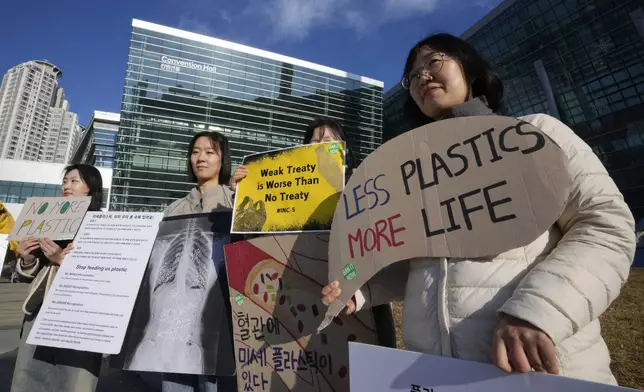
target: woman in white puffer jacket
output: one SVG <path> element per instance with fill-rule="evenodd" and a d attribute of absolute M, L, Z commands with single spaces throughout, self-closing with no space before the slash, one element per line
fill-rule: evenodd
<path fill-rule="evenodd" d="M 564 210 L 555 225 L 529 245 L 485 259 L 467 259 L 423 258 L 396 263 L 369 281 L 347 304 L 345 313 L 404 298 L 403 321 L 403 338 L 407 349 L 424 353 L 492 363 L 506 371 L 540 371 L 609 384 L 617 383 L 609 368 L 610 356 L 601 334 L 598 318 L 618 295 L 628 276 L 635 249 L 634 219 L 621 194 L 592 150 L 569 128 L 557 119 L 542 113 L 520 118 L 539 128 L 559 145 L 567 156 L 572 178 L 570 193 Z M 410 93 L 404 116 L 412 128 L 443 119 L 463 116 L 492 115 L 499 109 L 502 95 L 502 83 L 488 65 L 467 42 L 447 34 L 437 34 L 422 40 L 409 52 L 402 84 Z M 336 281 L 323 289 L 323 302 L 329 304 L 337 299 L 342 289 Z"/>

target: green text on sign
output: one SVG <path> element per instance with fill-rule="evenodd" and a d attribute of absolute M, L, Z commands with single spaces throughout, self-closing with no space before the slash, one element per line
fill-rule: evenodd
<path fill-rule="evenodd" d="M 346 280 L 352 280 L 357 276 L 357 272 L 356 268 L 354 264 L 351 263 L 346 265 L 343 269 L 343 275 Z"/>
<path fill-rule="evenodd" d="M 340 144 L 336 143 L 332 143 L 328 148 L 329 153 L 334 154 L 340 151 Z"/>

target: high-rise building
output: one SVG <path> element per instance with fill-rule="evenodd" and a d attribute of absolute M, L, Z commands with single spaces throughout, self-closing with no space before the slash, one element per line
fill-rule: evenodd
<path fill-rule="evenodd" d="M 120 119 L 119 113 L 114 113 L 99 111 L 95 111 L 92 118 L 80 137 L 78 144 L 72 158 L 72 163 L 85 163 L 100 167 L 113 167 L 116 151 L 116 141 Z"/>
<path fill-rule="evenodd" d="M 533 113 L 547 113 L 558 118 L 569 126 L 590 145 L 603 162 L 624 196 L 638 221 L 644 214 L 644 0 L 505 0 L 461 36 L 477 48 L 499 74 L 505 85 L 504 115 L 517 116 Z"/>
<path fill-rule="evenodd" d="M 115 210 L 156 210 L 185 195 L 193 185 L 187 182 L 187 145 L 193 134 L 202 131 L 220 131 L 230 139 L 234 165 L 240 163 L 245 155 L 301 143 L 307 123 L 321 115 L 341 121 L 359 161 L 381 144 L 382 112 L 382 82 L 301 60 L 201 35 L 134 19 L 131 38 L 114 169 L 111 206 Z"/>
<path fill-rule="evenodd" d="M 58 163 L 69 163 L 76 145 L 80 136 L 81 128 L 78 123 L 78 118 L 77 114 L 69 111 L 69 102 L 65 99 L 64 90 L 60 87 L 57 92 L 55 101 L 49 112 L 47 125 L 44 133 L 38 160 L 43 162 Z"/>
<path fill-rule="evenodd" d="M 64 90 L 58 87 L 58 81 L 62 74 L 61 69 L 46 61 L 28 61 L 11 69 L 5 74 L 0 91 L 0 158 L 38 161 L 54 163 L 68 163 L 80 130 L 77 115 L 69 111 L 69 103 L 65 98 Z"/>
<path fill-rule="evenodd" d="M 37 160 L 40 154 L 41 144 L 47 125 L 49 110 L 57 90 L 58 80 L 62 75 L 62 71 L 56 66 L 46 61 L 28 61 L 12 68 L 4 75 L 0 91 L 0 158 L 28 160 Z"/>

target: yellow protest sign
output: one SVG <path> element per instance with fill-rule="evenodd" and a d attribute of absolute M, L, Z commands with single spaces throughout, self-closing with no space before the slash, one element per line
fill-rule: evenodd
<path fill-rule="evenodd" d="M 243 160 L 249 174 L 238 186 L 236 195 L 232 229 L 232 233 L 264 233 L 318 231 L 326 231 L 330 230 L 335 208 L 344 187 L 344 167 L 345 147 L 343 142 L 331 142 L 296 147 L 271 151 L 248 156 Z"/>
<path fill-rule="evenodd" d="M 9 234 L 13 228 L 15 221 L 13 217 L 2 201 L 0 201 L 0 234 Z M 13 252 L 17 256 L 18 241 L 8 241 L 8 245 L 7 250 Z"/>
<path fill-rule="evenodd" d="M 9 234 L 11 231 L 15 223 L 14 219 L 2 201 L 0 201 L 0 234 Z"/>

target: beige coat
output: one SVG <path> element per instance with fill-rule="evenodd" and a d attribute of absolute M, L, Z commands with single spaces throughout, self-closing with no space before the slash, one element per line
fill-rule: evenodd
<path fill-rule="evenodd" d="M 540 129 L 560 146 L 567 157 L 572 177 L 569 198 L 559 219 L 551 228 L 529 245 L 508 251 L 491 258 L 471 259 L 423 258 L 395 264 L 390 272 L 370 281 L 356 296 L 358 308 L 404 298 L 403 323 L 403 338 L 407 349 L 420 352 L 490 363 L 493 332 L 499 321 L 498 313 L 504 313 L 529 322 L 546 332 L 555 343 L 561 374 L 569 377 L 611 384 L 616 383 L 609 367 L 610 359 L 608 349 L 601 335 L 599 317 L 618 295 L 629 274 L 635 250 L 634 219 L 621 194 L 596 155 L 571 129 L 552 116 L 538 114 L 521 118 Z"/>
<path fill-rule="evenodd" d="M 205 212 L 233 210 L 233 205 L 234 193 L 230 187 L 222 185 L 217 185 L 206 190 L 203 196 L 197 187 L 193 188 L 189 194 L 185 197 L 177 200 L 167 207 L 164 212 L 164 217 L 192 214 Z"/>

